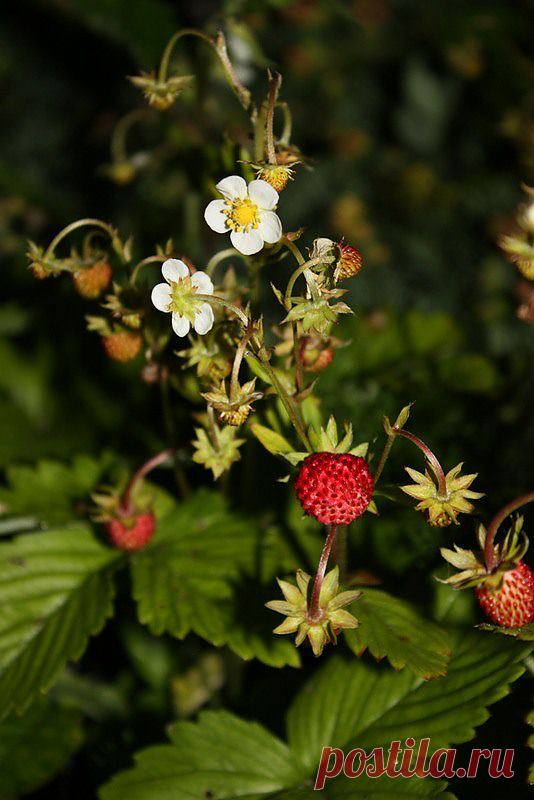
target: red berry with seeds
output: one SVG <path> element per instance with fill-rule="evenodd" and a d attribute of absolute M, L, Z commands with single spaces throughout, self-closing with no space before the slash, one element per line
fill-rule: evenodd
<path fill-rule="evenodd" d="M 327 452 L 319 452 L 309 456 L 303 461 L 295 483 L 295 490 L 300 503 L 306 513 L 314 517 L 320 522 L 326 525 L 348 524 L 363 514 L 369 505 L 373 494 L 374 482 L 368 467 L 363 458 L 352 455 Z"/>
<path fill-rule="evenodd" d="M 521 627 L 534 621 L 534 573 L 530 567 L 520 560 L 515 568 L 504 573 L 500 587 L 493 589 L 483 585 L 475 588 L 475 594 L 479 603 L 488 617 L 499 625 L 507 627 Z"/>
<path fill-rule="evenodd" d="M 106 523 L 106 530 L 112 542 L 118 549 L 132 551 L 141 549 L 146 546 L 153 536 L 155 529 L 155 519 L 153 514 L 144 513 L 146 514 L 140 514 L 130 520 L 132 524 L 127 524 L 126 519 L 113 519 Z"/>

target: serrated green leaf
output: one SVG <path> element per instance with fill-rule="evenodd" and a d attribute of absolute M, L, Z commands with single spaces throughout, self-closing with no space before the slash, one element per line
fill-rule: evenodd
<path fill-rule="evenodd" d="M 256 522 L 228 512 L 220 496 L 202 490 L 162 520 L 150 547 L 132 558 L 133 593 L 138 605 L 138 618 L 156 634 L 168 633 L 181 639 L 192 631 L 217 646 L 226 644 L 244 659 L 257 658 L 272 666 L 297 665 L 301 662 L 292 642 L 272 636 L 272 619 L 262 604 L 271 598 L 273 577 L 278 565 L 279 544 L 274 531 L 261 531 Z"/>
<path fill-rule="evenodd" d="M 38 524 L 58 525 L 71 521 L 76 517 L 75 504 L 81 500 L 87 501 L 90 494 L 112 462 L 113 458 L 108 452 L 98 460 L 82 455 L 76 456 L 69 465 L 57 461 L 43 460 L 31 467 L 23 466 L 11 466 L 6 470 L 7 487 L 0 487 L 0 512 L 12 515 L 20 514 L 26 517 L 33 516 Z"/>
<path fill-rule="evenodd" d="M 367 649 L 378 660 L 386 657 L 394 669 L 400 670 L 406 667 L 425 679 L 434 678 L 446 674 L 451 645 L 448 635 L 440 628 L 421 617 L 411 605 L 382 591 L 371 589 L 366 589 L 363 596 L 352 609 L 360 622 L 359 627 L 345 633 L 348 644 L 355 653 L 359 655 Z"/>
<path fill-rule="evenodd" d="M 474 633 L 463 635 L 450 662 L 448 676 L 427 683 L 405 670 L 401 673 L 335 656 L 309 682 L 293 704 L 288 715 L 289 743 L 301 761 L 311 769 L 318 764 L 323 746 L 344 748 L 361 747 L 368 752 L 375 747 L 388 747 L 395 740 L 430 738 L 431 751 L 470 740 L 475 734 L 475 728 L 489 718 L 487 707 L 508 694 L 511 685 L 525 670 L 521 662 L 530 651 L 530 647 Z"/>
<path fill-rule="evenodd" d="M 475 626 L 481 630 L 515 638 L 516 639 L 524 641 L 534 641 L 534 623 L 529 624 L 519 628 L 516 627 L 510 628 L 494 625 L 487 623 L 482 623 L 482 624 Z"/>
<path fill-rule="evenodd" d="M 12 709 L 23 710 L 39 692 L 49 688 L 67 661 L 79 658 L 87 645 L 88 638 L 98 632 L 112 612 L 113 586 L 111 572 L 123 554 L 100 543 L 89 527 L 79 524 L 68 529 L 23 535 L 11 541 L 0 544 L 0 602 L 2 609 L 0 620 L 0 718 Z"/>
<path fill-rule="evenodd" d="M 50 780 L 57 774 L 80 745 L 82 741 L 81 716 L 76 712 L 59 706 L 46 698 L 42 698 L 35 702 L 23 717 L 11 716 L 0 724 L 0 797 L 5 800 L 17 798 L 37 789 Z"/>
<path fill-rule="evenodd" d="M 253 434 L 268 451 L 274 454 L 284 454 L 292 452 L 294 448 L 283 436 L 267 427 L 256 423 L 252 423 L 249 428 Z"/>
<path fill-rule="evenodd" d="M 139 754 L 135 768 L 118 775 L 98 793 L 101 800 L 180 800 L 197 800 L 204 797 L 255 799 L 276 795 L 283 789 L 303 782 L 303 777 L 292 757 L 288 747 L 259 724 L 242 720 L 227 711 L 207 711 L 200 714 L 198 723 L 182 722 L 171 727 L 170 734 L 172 744 L 151 747 Z"/>

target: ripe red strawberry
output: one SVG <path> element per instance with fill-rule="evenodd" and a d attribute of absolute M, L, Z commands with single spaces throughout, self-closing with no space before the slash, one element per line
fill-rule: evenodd
<path fill-rule="evenodd" d="M 107 355 L 112 359 L 119 362 L 127 362 L 134 359 L 138 354 L 141 348 L 142 342 L 142 337 L 138 334 L 127 331 L 121 331 L 102 337 L 102 344 Z"/>
<path fill-rule="evenodd" d="M 142 549 L 151 539 L 155 530 L 155 519 L 153 514 L 145 513 L 137 516 L 131 520 L 132 524 L 128 526 L 125 520 L 117 519 L 113 519 L 106 523 L 106 530 L 112 543 L 119 549 L 131 551 Z"/>
<path fill-rule="evenodd" d="M 313 516 L 320 522 L 326 525 L 339 524 L 348 524 L 365 512 L 372 498 L 374 482 L 366 462 L 361 458 L 353 455 L 327 452 L 319 452 L 308 456 L 303 462 L 294 485 L 297 496 L 305 512 Z"/>
<path fill-rule="evenodd" d="M 479 603 L 489 618 L 499 625 L 507 627 L 521 627 L 534 621 L 534 573 L 526 563 L 519 561 L 516 567 L 505 572 L 500 588 L 492 589 L 482 585 L 475 588 L 475 594 Z"/>
<path fill-rule="evenodd" d="M 82 296 L 88 299 L 95 299 L 99 297 L 101 293 L 107 289 L 111 281 L 112 275 L 112 269 L 109 263 L 102 261 L 90 267 L 77 270 L 72 276 L 74 285 L 78 293 Z"/>

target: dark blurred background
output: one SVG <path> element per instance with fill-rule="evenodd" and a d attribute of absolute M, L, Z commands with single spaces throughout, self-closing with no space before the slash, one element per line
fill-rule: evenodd
<path fill-rule="evenodd" d="M 533 1 L 490 0 L 484 3 L 375 0 L 176 2 L 157 0 L 23 0 L 0 5 L 0 248 L 2 288 L 0 306 L 0 466 L 109 448 L 139 461 L 163 443 L 158 396 L 138 380 L 139 365 L 119 366 L 105 360 L 96 335 L 86 332 L 82 316 L 95 310 L 75 294 L 67 278 L 37 282 L 27 270 L 26 239 L 45 245 L 60 228 L 78 217 L 97 216 L 134 235 L 139 259 L 172 236 L 177 249 L 202 265 L 220 245 L 203 224 L 202 213 L 213 179 L 233 172 L 238 151 L 231 141 L 243 142 L 246 118 L 225 84 L 208 47 L 188 40 L 176 52 L 177 72 L 197 74 L 196 88 L 184 94 L 169 114 L 150 112 L 126 76 L 156 67 L 167 40 L 181 26 L 224 28 L 242 79 L 260 99 L 265 92 L 267 66 L 284 74 L 283 95 L 293 110 L 293 139 L 308 160 L 281 198 L 280 211 L 286 230 L 305 225 L 304 246 L 317 236 L 342 237 L 362 251 L 366 266 L 351 288 L 356 317 L 344 320 L 342 335 L 353 343 L 339 352 L 318 386 L 326 410 L 353 422 L 359 442 L 379 435 L 383 416 L 416 399 L 411 428 L 434 446 L 447 468 L 464 459 L 467 472 L 479 471 L 477 487 L 486 492 L 485 514 L 533 485 L 534 328 L 516 318 L 518 274 L 495 245 L 500 234 L 513 228 L 516 204 L 523 198 L 519 183 L 534 181 L 534 64 L 532 51 Z M 410 512 L 390 520 L 385 511 L 380 534 L 366 550 L 367 564 L 389 574 L 395 591 L 402 594 L 404 569 L 426 569 L 435 557 L 435 535 Z M 124 145 L 132 174 L 127 184 L 117 182 L 110 144 L 118 122 L 137 108 Z M 417 455 L 398 446 L 392 460 L 392 475 L 400 479 L 405 462 L 421 468 Z M 273 483 L 281 468 L 264 459 L 273 476 L 272 500 L 278 504 L 286 490 Z M 265 278 L 265 302 L 270 302 L 268 280 L 283 283 L 284 267 Z M 181 416 L 185 443 L 193 432 L 186 408 Z M 250 506 L 266 502 L 249 491 L 243 501 Z M 264 458 L 257 447 L 246 463 Z M 198 481 L 212 482 L 198 470 Z"/>
<path fill-rule="evenodd" d="M 126 153 L 136 172 L 127 185 L 118 185 L 109 177 L 110 141 L 117 122 L 133 109 L 143 109 L 142 98 L 125 77 L 156 66 L 169 35 L 180 26 L 224 26 L 242 77 L 260 97 L 265 91 L 265 67 L 272 66 L 284 73 L 283 96 L 293 109 L 295 142 L 310 161 L 282 197 L 281 212 L 286 228 L 306 225 L 305 245 L 316 235 L 343 236 L 363 252 L 366 266 L 351 290 L 358 314 L 344 326 L 356 345 L 338 353 L 337 364 L 321 384 L 328 405 L 350 416 L 364 437 L 375 431 L 383 409 L 393 414 L 400 403 L 417 399 L 417 427 L 436 443 L 484 471 L 484 478 L 505 494 L 527 468 L 533 446 L 532 405 L 534 338 L 532 328 L 515 319 L 517 274 L 496 249 L 495 238 L 512 224 L 522 181 L 532 180 L 534 83 L 530 33 L 534 4 L 501 0 L 486 3 L 355 0 L 351 2 L 216 2 L 173 3 L 162 0 L 29 0 L 0 6 L 0 79 L 3 101 L 0 112 L 0 210 L 2 275 L 0 404 L 0 463 L 99 448 L 104 442 L 132 450 L 146 446 L 152 435 L 145 424 L 124 434 L 123 419 L 145 413 L 148 392 L 135 379 L 136 370 L 105 364 L 96 337 L 84 331 L 82 315 L 93 309 L 74 294 L 67 280 L 36 282 L 26 270 L 26 238 L 45 244 L 66 223 L 82 216 L 98 216 L 134 234 L 140 257 L 172 235 L 177 249 L 200 261 L 220 245 L 204 227 L 202 212 L 211 180 L 233 168 L 234 151 L 219 152 L 224 135 L 242 137 L 246 120 L 222 79 L 208 47 L 190 39 L 177 49 L 177 71 L 197 73 L 197 90 L 185 93 L 169 115 L 141 111 L 126 135 Z"/>

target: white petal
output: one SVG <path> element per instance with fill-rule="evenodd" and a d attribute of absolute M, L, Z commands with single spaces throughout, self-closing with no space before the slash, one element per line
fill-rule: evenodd
<path fill-rule="evenodd" d="M 245 255 L 251 255 L 260 251 L 263 247 L 263 239 L 259 231 L 254 229 L 247 232 L 231 231 L 230 238 L 233 246 L 241 253 Z"/>
<path fill-rule="evenodd" d="M 227 225 L 227 217 L 223 212 L 225 208 L 227 208 L 224 200 L 213 200 L 207 206 L 204 213 L 204 218 L 211 229 L 218 233 L 226 233 L 229 229 Z"/>
<path fill-rule="evenodd" d="M 194 323 L 194 330 L 200 335 L 204 335 L 213 327 L 214 321 L 214 315 L 211 306 L 207 303 L 202 303 L 196 312 Z"/>
<path fill-rule="evenodd" d="M 172 313 L 172 327 L 177 336 L 184 337 L 189 333 L 190 327 L 190 323 L 187 318 L 176 313 Z"/>
<path fill-rule="evenodd" d="M 159 283 L 153 289 L 151 295 L 151 299 L 154 306 L 160 311 L 165 312 L 169 311 L 169 305 L 171 301 L 171 289 L 168 283 Z"/>
<path fill-rule="evenodd" d="M 267 210 L 271 210 L 275 208 L 278 202 L 279 198 L 278 192 L 268 183 L 265 180 L 257 179 L 250 182 L 248 186 L 248 193 L 251 200 L 262 209 Z"/>
<path fill-rule="evenodd" d="M 204 294 L 212 295 L 214 290 L 213 284 L 209 276 L 204 272 L 200 271 L 193 274 L 191 280 L 192 285 L 197 288 L 199 293 Z"/>
<path fill-rule="evenodd" d="M 217 190 L 225 197 L 229 199 L 245 198 L 247 195 L 247 185 L 245 180 L 240 176 L 233 175 L 225 178 L 216 184 Z"/>
<path fill-rule="evenodd" d="M 263 239 L 267 243 L 272 244 L 278 242 L 282 235 L 282 226 L 279 218 L 273 211 L 266 211 L 261 214 L 260 222 L 258 229 Z"/>
<path fill-rule="evenodd" d="M 189 269 L 185 263 L 178 259 L 167 259 L 162 266 L 162 274 L 166 281 L 171 282 L 177 282 L 181 279 L 187 277 L 189 274 Z"/>

